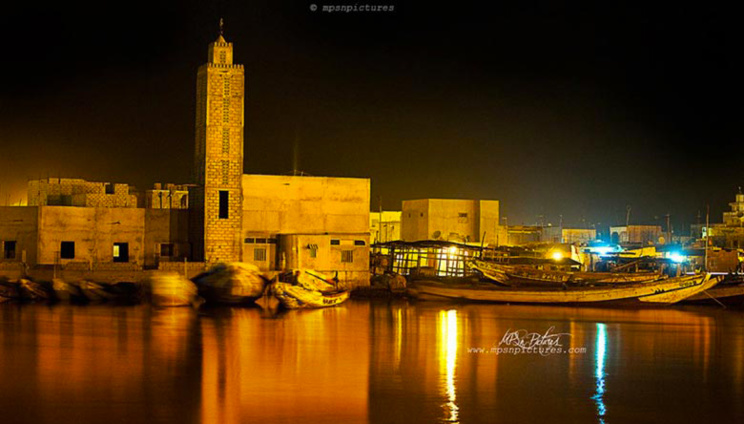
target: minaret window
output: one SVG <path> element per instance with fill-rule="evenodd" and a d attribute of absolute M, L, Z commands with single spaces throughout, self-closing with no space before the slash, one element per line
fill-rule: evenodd
<path fill-rule="evenodd" d="M 229 154 L 229 148 L 230 142 L 229 129 L 227 128 L 223 128 L 222 131 L 222 153 L 225 154 Z"/>
<path fill-rule="evenodd" d="M 220 190 L 219 193 L 219 211 L 218 215 L 219 219 L 229 219 L 229 191 Z"/>
<path fill-rule="evenodd" d="M 222 170 L 222 184 L 225 185 L 229 184 L 229 161 L 225 160 L 223 160 L 221 164 Z"/>
<path fill-rule="evenodd" d="M 219 59 L 220 63 L 225 64 L 226 62 L 226 53 L 225 51 L 221 51 L 219 55 Z"/>

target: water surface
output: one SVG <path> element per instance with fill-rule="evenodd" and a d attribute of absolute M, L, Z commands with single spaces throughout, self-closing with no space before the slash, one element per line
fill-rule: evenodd
<path fill-rule="evenodd" d="M 172 422 L 187 423 L 302 422 L 374 423 L 495 422 L 505 423 L 728 422 L 744 422 L 744 310 L 692 306 L 642 309 L 418 303 L 353 301 L 333 309 L 276 313 L 260 308 L 219 308 L 196 311 L 184 308 L 158 310 L 145 306 L 0 305 L 0 407 L 3 423 L 56 423 Z M 507 332 L 555 334 L 561 350 L 574 353 L 496 353 Z"/>

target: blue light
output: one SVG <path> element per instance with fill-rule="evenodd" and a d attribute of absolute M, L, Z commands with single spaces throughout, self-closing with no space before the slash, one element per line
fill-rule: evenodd
<path fill-rule="evenodd" d="M 678 263 L 684 262 L 686 259 L 687 258 L 678 252 L 674 252 L 670 254 L 669 257 L 673 262 Z"/>
<path fill-rule="evenodd" d="M 600 424 L 604 424 L 604 417 L 606 413 L 606 407 L 604 403 L 603 396 L 605 392 L 605 371 L 604 371 L 606 351 L 606 325 L 602 323 L 597 323 L 597 335 L 595 359 L 595 369 L 596 387 L 594 396 L 592 398 L 596 405 Z"/>

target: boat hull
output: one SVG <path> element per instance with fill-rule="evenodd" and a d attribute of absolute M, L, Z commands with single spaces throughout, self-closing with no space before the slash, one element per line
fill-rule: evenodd
<path fill-rule="evenodd" d="M 350 293 L 349 291 L 343 291 L 332 293 L 325 293 L 313 290 L 308 290 L 298 285 L 293 285 L 288 283 L 274 282 L 271 288 L 273 294 L 285 308 L 292 309 L 317 308 L 323 308 L 336 306 L 348 300 Z"/>
<path fill-rule="evenodd" d="M 662 274 L 654 272 L 628 273 L 570 272 L 543 270 L 535 269 L 530 267 L 506 265 L 475 260 L 471 266 L 482 273 L 486 277 L 501 284 L 510 285 L 515 281 L 524 281 L 549 284 L 582 283 L 622 284 L 654 281 L 662 278 Z"/>
<path fill-rule="evenodd" d="M 707 274 L 698 276 L 674 278 L 655 283 L 641 283 L 612 286 L 572 288 L 563 289 L 557 288 L 502 288 L 489 284 L 475 284 L 446 285 L 437 282 L 423 281 L 418 281 L 409 293 L 416 297 L 424 296 L 428 298 L 437 297 L 447 299 L 485 302 L 508 303 L 556 304 L 575 303 L 591 303 L 650 297 L 649 302 L 674 303 L 662 295 L 673 292 L 684 290 L 688 296 L 695 294 L 696 289 L 703 290 L 713 286 L 704 284 L 712 279 Z M 716 278 L 713 284 L 718 283 Z"/>

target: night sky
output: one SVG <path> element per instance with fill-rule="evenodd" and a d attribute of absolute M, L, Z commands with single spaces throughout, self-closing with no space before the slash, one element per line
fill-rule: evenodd
<path fill-rule="evenodd" d="M 345 2 L 247 0 L 232 2 L 182 1 L 167 6 L 153 2 L 100 3 L 96 9 L 65 2 L 2 7 L 0 34 L 3 46 L 0 92 L 0 204 L 25 197 L 26 179 L 53 176 L 131 183 L 144 190 L 156 182 L 188 183 L 193 158 L 196 69 L 206 61 L 208 43 L 217 38 L 219 17 L 225 18 L 225 37 L 234 44 L 236 62 L 246 65 L 245 173 L 289 173 L 293 170 L 293 146 L 299 146 L 299 169 L 311 175 L 369 177 L 372 181 L 372 209 L 377 210 L 379 196 L 385 209 L 400 209 L 402 200 L 428 197 L 498 199 L 509 224 L 535 224 L 543 214 L 546 222 L 580 225 L 625 223 L 626 204 L 632 207 L 631 222 L 663 224 L 662 216 L 669 212 L 678 233 L 694 221 L 709 202 L 714 223 L 742 184 L 743 75 L 741 18 L 732 10 L 699 2 L 666 7 L 604 2 L 584 6 L 535 1 L 439 3 L 395 0 L 348 3 L 394 5 L 394 12 L 323 13 L 322 5 Z"/>

